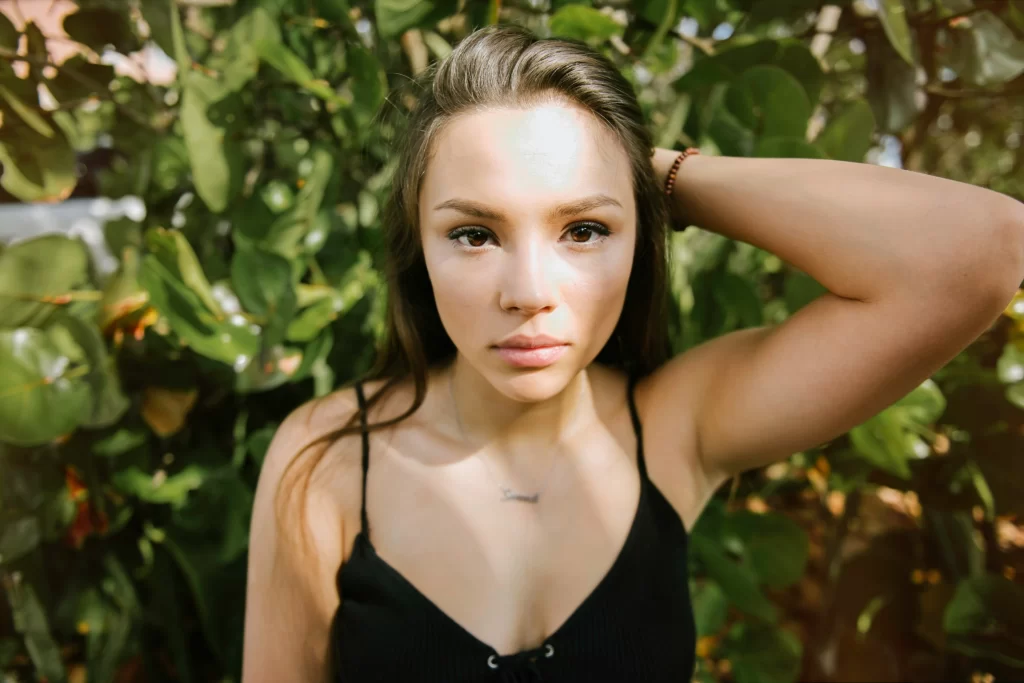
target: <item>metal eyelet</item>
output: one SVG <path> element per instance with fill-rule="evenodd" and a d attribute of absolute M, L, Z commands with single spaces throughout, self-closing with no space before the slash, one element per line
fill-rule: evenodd
<path fill-rule="evenodd" d="M 552 645 L 550 644 L 546 644 L 547 652 L 545 653 L 545 657 L 548 658 L 552 657 L 554 653 L 554 649 Z"/>
<path fill-rule="evenodd" d="M 496 657 L 493 654 L 488 657 L 487 662 L 488 666 L 492 669 L 496 669 L 498 668 L 498 664 L 491 661 Z"/>

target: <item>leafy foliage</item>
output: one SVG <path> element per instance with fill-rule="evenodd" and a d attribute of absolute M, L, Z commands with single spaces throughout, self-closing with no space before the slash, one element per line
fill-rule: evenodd
<path fill-rule="evenodd" d="M 49 235 L 0 247 L 0 569 L 7 606 L 0 635 L 0 669 L 50 681 L 87 680 L 238 680 L 247 537 L 254 485 L 273 430 L 293 407 L 366 370 L 383 329 L 380 209 L 392 170 L 387 145 L 396 130 L 392 115 L 411 103 L 390 97 L 424 58 L 440 59 L 473 28 L 500 20 L 588 43 L 609 57 L 632 82 L 660 147 L 699 145 L 706 154 L 878 161 L 883 150 L 898 147 L 903 165 L 1024 196 L 1021 143 L 1024 114 L 1024 7 L 1019 0 L 884 0 L 827 5 L 816 0 L 639 0 L 627 3 L 416 0 L 240 0 L 220 2 L 83 0 L 62 28 L 85 52 L 53 65 L 40 27 L 0 15 L 0 186 L 22 202 L 60 202 L 76 188 L 78 155 L 106 148 L 114 160 L 100 180 L 104 197 L 142 196 L 147 215 L 106 224 L 105 241 L 121 261 L 116 274 L 100 276 L 79 239 Z M 1019 516 L 1024 485 L 1012 457 L 1024 447 L 1024 291 L 992 330 L 935 377 L 843 437 L 740 479 L 712 501 L 691 535 L 700 680 L 766 681 L 884 679 L 947 680 L 980 671 L 1011 679 L 1024 671 L 1020 589 L 1012 579 L 1024 566 Z M 779 323 L 825 290 L 771 254 L 702 231 L 671 235 L 672 294 L 680 315 L 672 337 L 676 352 L 740 327 Z M 94 57 L 108 50 L 127 54 L 147 44 L 158 45 L 178 65 L 175 81 L 162 87 L 121 76 Z M 58 104 L 42 108 L 41 88 Z"/>

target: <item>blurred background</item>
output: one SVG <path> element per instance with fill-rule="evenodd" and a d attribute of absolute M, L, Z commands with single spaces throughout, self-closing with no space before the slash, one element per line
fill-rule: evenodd
<path fill-rule="evenodd" d="M 383 329 L 384 292 L 378 214 L 390 183 L 389 142 L 416 99 L 408 82 L 476 27 L 498 22 L 526 25 L 539 35 L 579 38 L 609 56 L 635 86 L 658 145 L 732 156 L 815 157 L 879 164 L 953 178 L 1024 199 L 1024 0 L 583 0 L 0 0 L 0 652 L 2 680 L 88 683 L 239 681 L 249 518 L 262 458 L 277 425 L 290 410 L 369 369 Z M 1023 291 L 979 340 L 911 394 L 840 438 L 729 483 L 714 499 L 693 532 L 691 585 L 699 630 L 697 680 L 772 683 L 803 681 L 1006 681 L 1024 677 L 1024 300 Z M 824 291 L 812 278 L 759 249 L 693 228 L 669 237 L 675 351 L 741 327 L 780 322 Z"/>

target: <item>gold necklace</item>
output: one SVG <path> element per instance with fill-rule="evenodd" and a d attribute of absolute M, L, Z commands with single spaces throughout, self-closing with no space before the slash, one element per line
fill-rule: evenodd
<path fill-rule="evenodd" d="M 529 495 L 515 492 L 510 488 L 499 484 L 492 474 L 485 460 L 481 459 L 489 477 L 498 487 L 502 494 L 501 501 L 517 501 L 533 503 L 537 503 L 541 494 L 546 488 L 550 480 L 551 475 L 557 462 L 554 458 L 550 469 L 545 478 L 544 486 L 537 492 Z M 453 371 L 449 375 L 449 387 L 457 424 L 461 436 L 465 440 L 466 438 L 459 414 L 457 403 L 454 396 L 453 381 Z"/>

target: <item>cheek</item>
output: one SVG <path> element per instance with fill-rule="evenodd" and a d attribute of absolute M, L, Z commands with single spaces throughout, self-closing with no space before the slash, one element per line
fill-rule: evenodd
<path fill-rule="evenodd" d="M 570 305 L 579 324 L 585 325 L 592 336 L 594 342 L 603 344 L 603 338 L 612 333 L 624 303 L 632 265 L 632 255 L 620 250 L 615 256 L 601 263 L 599 267 L 579 269 L 570 283 L 563 289 L 566 303 Z"/>

